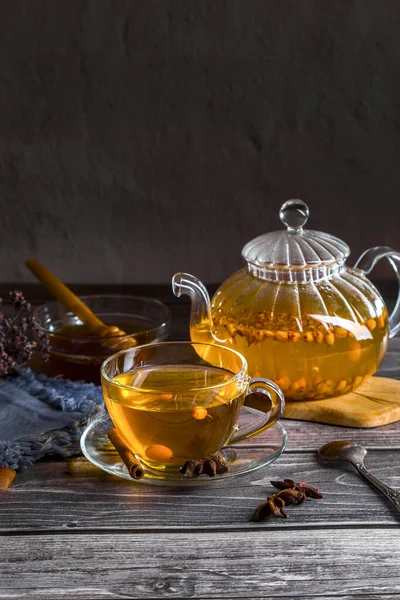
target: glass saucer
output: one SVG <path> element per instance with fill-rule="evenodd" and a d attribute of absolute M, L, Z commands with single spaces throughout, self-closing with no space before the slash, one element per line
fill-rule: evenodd
<path fill-rule="evenodd" d="M 192 479 L 184 477 L 177 468 L 177 473 L 166 473 L 146 467 L 145 476 L 139 480 L 133 480 L 130 476 L 126 467 L 108 438 L 107 433 L 114 425 L 107 414 L 97 418 L 88 425 L 81 438 L 81 449 L 86 458 L 96 466 L 109 474 L 123 478 L 135 483 L 140 483 L 156 485 L 173 485 L 188 486 L 203 485 L 213 483 L 249 473 L 268 465 L 277 459 L 285 449 L 287 442 L 287 434 L 284 428 L 279 422 L 268 428 L 268 440 L 261 445 L 250 444 L 248 440 L 224 448 L 221 452 L 229 464 L 231 470 L 221 475 L 213 477 L 203 476 Z M 244 407 L 241 412 L 238 426 L 243 426 L 263 414 L 251 408 Z"/>

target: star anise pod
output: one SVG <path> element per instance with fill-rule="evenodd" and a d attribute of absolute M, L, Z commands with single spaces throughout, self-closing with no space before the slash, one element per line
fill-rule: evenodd
<path fill-rule="evenodd" d="M 180 472 L 186 477 L 191 478 L 198 477 L 204 474 L 212 477 L 223 474 L 231 469 L 221 453 L 217 453 L 202 459 L 195 459 L 187 461 L 180 469 Z"/>
<path fill-rule="evenodd" d="M 305 493 L 298 489 L 292 488 L 288 488 L 270 497 L 268 497 L 266 501 L 260 503 L 257 507 L 254 515 L 253 520 L 257 521 L 264 520 L 270 516 L 282 516 L 288 519 L 288 515 L 284 509 L 284 506 L 294 505 L 299 504 L 305 501 L 306 497 Z"/>
<path fill-rule="evenodd" d="M 47 336 L 33 316 L 31 304 L 25 300 L 22 292 L 18 291 L 13 291 L 9 293 L 14 310 L 14 315 L 6 317 L 4 313 L 0 311 L 0 376 L 8 374 L 12 372 L 16 364 L 23 366 L 28 363 L 32 356 L 33 352 L 37 351 L 41 353 L 46 357 L 48 349 L 48 340 Z M 0 305 L 2 301 L 0 298 Z"/>
<path fill-rule="evenodd" d="M 286 518 L 288 517 L 287 513 L 283 510 L 284 502 L 280 501 L 279 502 L 279 498 L 273 496 L 266 499 L 268 500 L 262 502 L 258 505 L 253 518 L 254 521 L 259 521 L 264 520 L 270 516 L 282 516 Z"/>
<path fill-rule="evenodd" d="M 316 499 L 320 499 L 324 498 L 317 488 L 312 486 L 306 482 L 301 482 L 297 483 L 293 480 L 289 479 L 285 479 L 282 481 L 271 481 L 270 483 L 276 488 L 280 490 L 284 490 L 288 488 L 298 489 L 304 492 L 306 496 L 312 498 Z"/>
<path fill-rule="evenodd" d="M 286 479 L 282 481 L 271 481 L 272 485 L 281 491 L 267 498 L 267 500 L 260 503 L 257 507 L 253 517 L 255 521 L 265 520 L 270 516 L 282 516 L 288 519 L 288 515 L 284 509 L 285 506 L 301 504 L 308 498 L 312 498 L 319 499 L 323 498 L 318 489 L 305 482 L 301 482 L 297 483 L 290 479 Z"/>

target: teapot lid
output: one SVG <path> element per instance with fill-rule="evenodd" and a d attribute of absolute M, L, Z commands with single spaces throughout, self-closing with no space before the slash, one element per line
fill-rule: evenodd
<path fill-rule="evenodd" d="M 264 279 L 290 280 L 315 280 L 327 275 L 335 267 L 344 263 L 350 252 L 348 245 L 338 238 L 329 234 L 313 230 L 303 229 L 309 217 L 308 205 L 299 199 L 286 201 L 282 206 L 279 215 L 282 223 L 286 226 L 286 230 L 275 231 L 260 236 L 247 243 L 242 250 L 242 255 L 248 263 L 249 269 L 252 274 Z M 295 274 L 300 272 L 304 273 L 299 277 Z"/>

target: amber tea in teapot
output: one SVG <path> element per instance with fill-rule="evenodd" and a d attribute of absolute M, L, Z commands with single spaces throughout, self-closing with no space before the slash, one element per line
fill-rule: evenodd
<path fill-rule="evenodd" d="M 355 269 L 344 264 L 350 250 L 344 242 L 328 234 L 304 229 L 308 216 L 308 207 L 300 200 L 286 202 L 279 215 L 288 229 L 263 235 L 247 244 L 242 251 L 248 267 L 239 271 L 222 284 L 210 302 L 207 291 L 199 280 L 188 274 L 176 274 L 173 280 L 173 289 L 176 295 L 187 292 L 192 298 L 190 333 L 192 340 L 220 344 L 237 350 L 246 357 L 251 375 L 255 377 L 264 376 L 274 380 L 288 400 L 321 399 L 344 394 L 356 388 L 376 371 L 386 351 L 389 335 L 395 335 L 400 327 L 400 303 L 398 302 L 389 320 L 384 302 L 379 293 L 366 276 L 380 258 L 387 257 L 399 276 L 400 254 L 390 248 L 382 247 L 370 249 L 359 260 Z"/>
<path fill-rule="evenodd" d="M 229 344 L 245 356 L 252 368 L 252 373 L 255 377 L 266 374 L 274 380 L 289 400 L 317 399 L 344 394 L 359 386 L 361 382 L 375 372 L 385 350 L 387 342 L 387 316 L 385 307 L 379 316 L 368 318 L 361 326 L 358 332 L 349 330 L 339 325 L 327 327 L 325 323 L 306 315 L 301 316 L 302 332 L 298 328 L 299 316 L 284 311 L 285 305 L 283 297 L 281 312 L 274 314 L 266 310 L 257 311 L 250 316 L 245 308 L 227 316 L 220 316 L 216 310 L 211 313 L 218 335 L 225 330 L 229 335 Z M 190 328 L 191 340 L 196 341 L 210 341 L 209 329 L 195 325 Z M 224 345 L 228 344 L 225 336 Z"/>

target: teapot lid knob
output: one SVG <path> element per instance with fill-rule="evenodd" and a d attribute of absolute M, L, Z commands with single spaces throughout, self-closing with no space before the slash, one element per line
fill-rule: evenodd
<path fill-rule="evenodd" d="M 309 217 L 309 209 L 306 203 L 299 199 L 291 199 L 283 204 L 280 210 L 279 216 L 282 222 L 287 228 L 289 232 L 301 233 Z"/>

